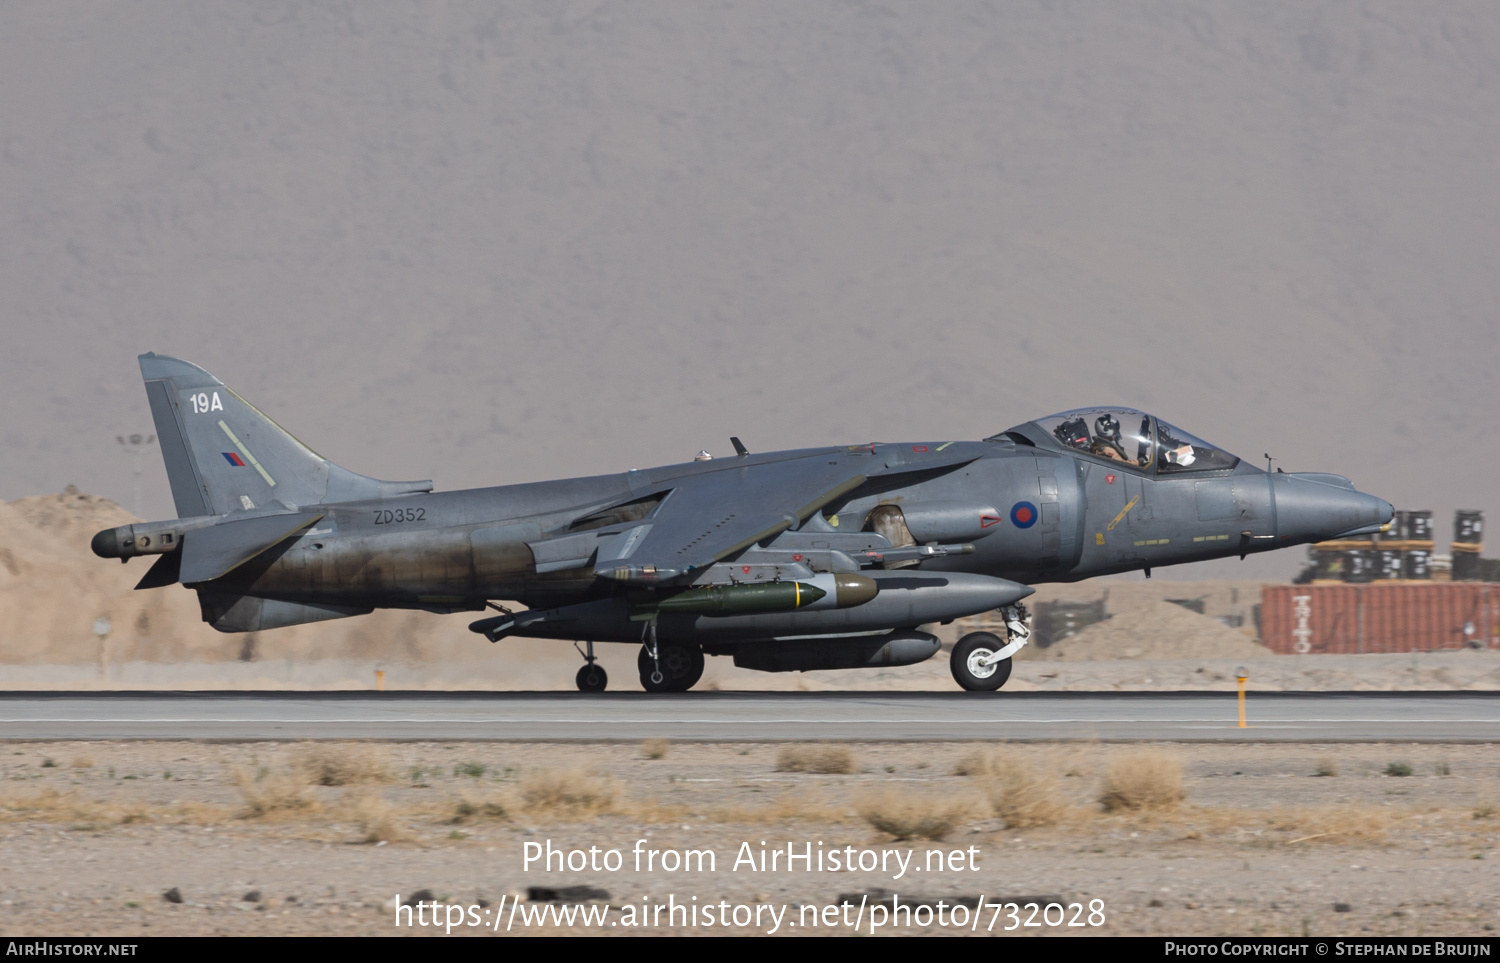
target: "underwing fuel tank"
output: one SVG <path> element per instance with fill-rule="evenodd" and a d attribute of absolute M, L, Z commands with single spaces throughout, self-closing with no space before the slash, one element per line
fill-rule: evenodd
<path fill-rule="evenodd" d="M 825 639 L 791 642 L 775 642 L 737 645 L 733 654 L 735 666 L 761 671 L 776 672 L 901 666 L 915 664 L 928 660 L 941 649 L 940 640 L 931 634 L 914 630 L 898 630 L 886 635 L 853 639 Z"/>
<path fill-rule="evenodd" d="M 994 577 L 967 573 L 894 570 L 859 576 L 875 583 L 876 593 L 864 603 L 837 608 L 837 596 L 799 609 L 741 614 L 660 611 L 656 622 L 659 639 L 696 642 L 706 645 L 744 641 L 789 641 L 821 636 L 872 634 L 964 617 L 1010 605 L 1034 592 L 1030 586 Z M 474 621 L 469 628 L 494 640 L 506 636 L 628 642 L 641 642 L 643 630 L 636 608 L 624 598 L 613 598 Z"/>
<path fill-rule="evenodd" d="M 698 613 L 715 616 L 788 611 L 798 609 L 843 608 L 864 604 L 875 598 L 880 588 L 873 578 L 855 574 L 825 574 L 798 581 L 701 586 L 656 602 L 654 608 L 659 613 Z"/>

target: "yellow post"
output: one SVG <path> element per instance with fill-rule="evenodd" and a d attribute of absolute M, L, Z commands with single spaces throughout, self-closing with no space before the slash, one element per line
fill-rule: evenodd
<path fill-rule="evenodd" d="M 385 671 L 382 669 L 377 669 L 376 671 L 377 691 L 384 691 L 385 685 Z"/>
<path fill-rule="evenodd" d="M 1243 667 L 1238 667 L 1237 672 L 1238 694 L 1238 728 L 1247 728 L 1245 703 L 1246 693 L 1246 684 L 1248 676 L 1247 670 Z"/>

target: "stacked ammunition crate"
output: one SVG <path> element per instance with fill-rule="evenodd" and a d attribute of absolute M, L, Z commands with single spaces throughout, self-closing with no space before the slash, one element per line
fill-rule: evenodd
<path fill-rule="evenodd" d="M 1435 544 L 1433 540 L 1433 516 L 1431 511 L 1402 511 L 1396 513 L 1390 533 L 1380 539 L 1379 548 L 1386 566 L 1393 572 L 1387 579 L 1423 581 L 1431 579 L 1431 559 Z"/>
<path fill-rule="evenodd" d="M 1045 601 L 1033 603 L 1030 607 L 1033 616 L 1031 641 L 1039 650 L 1077 634 L 1083 629 L 1108 618 L 1106 590 L 1104 598 L 1091 601 Z M 1003 618 L 999 612 L 992 612 L 958 620 L 958 635 L 979 631 L 987 631 L 1004 638 L 1007 631 Z"/>
<path fill-rule="evenodd" d="M 1483 513 L 1479 511 L 1460 510 L 1455 514 L 1454 533 L 1451 546 L 1452 556 L 1452 581 L 1481 581 L 1484 576 L 1481 554 L 1482 544 Z"/>
<path fill-rule="evenodd" d="M 1376 547 L 1378 542 L 1372 537 L 1315 543 L 1309 550 L 1314 566 L 1313 583 L 1367 583 L 1375 580 L 1379 558 Z"/>
<path fill-rule="evenodd" d="M 1101 599 L 1096 601 L 1082 602 L 1059 601 L 1037 603 L 1034 608 L 1033 641 L 1040 649 L 1077 634 L 1082 629 L 1106 619 L 1106 601 Z"/>
<path fill-rule="evenodd" d="M 1401 511 L 1384 531 L 1362 538 L 1323 542 L 1310 546 L 1311 570 L 1302 578 L 1316 584 L 1344 583 L 1359 584 L 1374 582 L 1406 580 L 1423 581 L 1431 579 L 1431 562 L 1434 545 L 1432 537 L 1432 511 Z"/>

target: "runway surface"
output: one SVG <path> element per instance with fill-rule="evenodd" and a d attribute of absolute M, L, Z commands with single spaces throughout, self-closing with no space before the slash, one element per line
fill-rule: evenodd
<path fill-rule="evenodd" d="M 150 739 L 231 740 L 378 739 L 428 741 L 632 741 L 653 737 L 697 741 L 861 740 L 872 741 L 1064 740 L 1069 741 L 1500 742 L 1500 692 L 1252 693 L 1248 699 L 1248 728 L 1238 729 L 1235 695 L 1192 693 L 692 693 L 679 695 L 455 692 L 0 693 L 0 737 L 8 741 Z"/>

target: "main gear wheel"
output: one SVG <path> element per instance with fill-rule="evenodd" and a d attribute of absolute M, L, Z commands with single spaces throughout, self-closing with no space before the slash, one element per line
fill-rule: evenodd
<path fill-rule="evenodd" d="M 638 667 L 642 686 L 648 692 L 685 692 L 699 681 L 704 671 L 705 659 L 702 649 L 698 645 L 663 641 L 657 640 L 658 659 L 652 659 L 649 645 L 642 645 L 638 659 Z M 659 662 L 660 672 L 656 671 Z"/>

